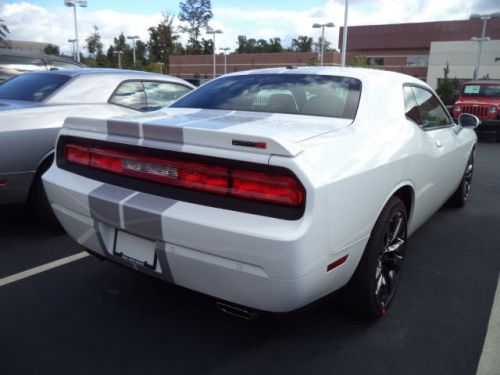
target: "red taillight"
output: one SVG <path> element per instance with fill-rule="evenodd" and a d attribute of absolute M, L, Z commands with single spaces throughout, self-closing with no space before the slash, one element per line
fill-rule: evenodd
<path fill-rule="evenodd" d="M 258 172 L 243 170 L 233 170 L 232 173 L 233 180 L 232 195 L 244 198 L 270 202 L 275 203 L 292 206 L 298 206 L 302 204 L 303 200 L 303 192 L 295 178 L 287 176 L 275 175 L 267 173 Z"/>
<path fill-rule="evenodd" d="M 83 165 L 89 165 L 90 158 L 89 149 L 88 147 L 68 144 L 70 145 L 66 145 L 65 150 L 66 159 L 70 162 Z"/>
<path fill-rule="evenodd" d="M 299 206 L 303 204 L 304 198 L 303 188 L 295 177 L 266 173 L 188 161 L 184 161 L 143 155 L 137 153 L 117 151 L 96 147 L 67 144 L 65 148 L 66 161 L 86 166 L 136 178 L 191 189 L 283 205 L 292 206 Z"/>

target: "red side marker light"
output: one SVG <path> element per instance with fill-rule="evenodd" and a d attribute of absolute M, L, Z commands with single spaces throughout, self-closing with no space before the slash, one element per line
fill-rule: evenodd
<path fill-rule="evenodd" d="M 0 179 L 0 186 L 4 186 L 7 185 L 7 180 L 5 179 Z"/>
<path fill-rule="evenodd" d="M 341 265 L 347 261 L 348 255 L 345 255 L 334 262 L 332 263 L 327 266 L 327 272 L 329 272 L 335 268 Z"/>

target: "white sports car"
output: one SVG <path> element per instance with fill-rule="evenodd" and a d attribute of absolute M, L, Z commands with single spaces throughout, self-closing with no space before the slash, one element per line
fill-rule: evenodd
<path fill-rule="evenodd" d="M 407 238 L 448 200 L 458 206 L 465 204 L 471 183 L 476 137 L 472 129 L 479 121 L 472 115 L 463 116 L 457 126 L 431 88 L 416 78 L 395 73 L 365 69 L 308 67 L 258 70 L 227 75 L 206 84 L 158 113 L 114 120 L 68 118 L 58 138 L 56 161 L 43 178 L 51 204 L 66 231 L 91 253 L 164 280 L 223 300 L 225 311 L 247 316 L 254 309 L 284 313 L 301 307 L 345 286 L 358 311 L 373 318 L 386 313 L 398 284 Z"/>

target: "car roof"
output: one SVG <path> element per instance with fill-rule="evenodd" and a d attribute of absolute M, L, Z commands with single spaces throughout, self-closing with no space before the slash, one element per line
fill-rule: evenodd
<path fill-rule="evenodd" d="M 193 85 L 183 79 L 173 76 L 156 73 L 134 70 L 103 68 L 84 68 L 82 69 L 67 69 L 44 71 L 38 71 L 28 72 L 24 74 L 44 74 L 64 76 L 74 78 L 78 77 L 102 75 L 112 76 L 116 78 L 127 76 L 127 79 L 148 79 L 161 80 L 180 83 L 193 87 Z"/>
<path fill-rule="evenodd" d="M 376 78 L 383 78 L 395 80 L 405 83 L 414 83 L 428 86 L 425 82 L 417 78 L 404 74 L 378 69 L 351 67 L 323 67 L 319 66 L 305 67 L 287 66 L 289 67 L 272 68 L 258 69 L 233 73 L 226 75 L 229 76 L 259 74 L 302 74 L 325 75 L 330 75 L 350 77 L 359 79 L 364 81 Z"/>
<path fill-rule="evenodd" d="M 62 61 L 66 61 L 71 63 L 82 67 L 86 67 L 86 65 L 75 61 L 68 57 L 63 56 L 49 55 L 40 52 L 32 51 L 19 50 L 4 48 L 0 48 L 0 55 L 11 55 L 32 58 L 38 58 L 56 60 Z"/>

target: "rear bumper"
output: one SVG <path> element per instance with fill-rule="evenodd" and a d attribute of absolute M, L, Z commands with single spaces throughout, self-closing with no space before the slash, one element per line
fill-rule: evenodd
<path fill-rule="evenodd" d="M 286 312 L 302 307 L 345 285 L 354 271 L 367 239 L 361 239 L 346 248 L 333 252 L 328 247 L 328 228 L 321 212 L 313 216 L 306 211 L 303 218 L 295 221 L 283 220 L 177 201 L 110 186 L 57 168 L 53 166 L 43 177 L 46 190 L 55 213 L 66 231 L 79 243 L 88 249 L 113 261 L 166 281 L 227 301 L 265 311 Z M 154 269 L 133 263 L 117 255 L 114 250 L 118 230 L 146 239 L 153 244 L 157 262 Z M 350 254 L 346 262 L 331 272 L 326 272 L 326 265 L 346 255 Z"/>

